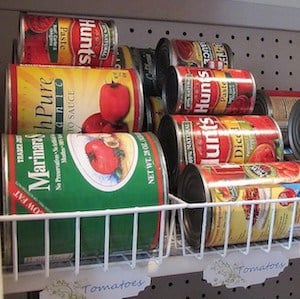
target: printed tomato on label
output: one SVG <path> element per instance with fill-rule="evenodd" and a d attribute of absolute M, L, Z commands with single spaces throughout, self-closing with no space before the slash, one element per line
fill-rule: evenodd
<path fill-rule="evenodd" d="M 98 139 L 100 140 L 94 140 L 87 143 L 85 147 L 85 150 L 91 165 L 95 171 L 96 171 L 102 174 L 111 174 L 116 171 L 119 165 L 119 158 L 116 154 L 114 148 L 106 145 L 103 140 Z"/>
<path fill-rule="evenodd" d="M 28 15 L 26 19 L 26 23 L 29 29 L 34 32 L 37 33 L 43 33 L 48 31 L 55 21 L 55 17 L 47 16 L 32 15 Z"/>
<path fill-rule="evenodd" d="M 247 161 L 251 163 L 254 162 L 272 162 L 277 160 L 274 146 L 271 145 L 267 143 L 262 143 L 264 144 L 259 144 L 249 157 L 249 161 Z"/>
<path fill-rule="evenodd" d="M 190 60 L 192 57 L 193 59 L 194 50 L 192 42 L 185 40 L 174 40 L 174 48 L 180 58 L 184 60 Z"/>
<path fill-rule="evenodd" d="M 128 88 L 124 85 L 120 83 L 113 82 L 111 83 L 105 84 L 101 87 L 99 100 L 100 110 L 103 118 L 107 121 L 113 124 L 117 124 L 125 118 L 129 111 L 130 107 L 130 94 Z"/>

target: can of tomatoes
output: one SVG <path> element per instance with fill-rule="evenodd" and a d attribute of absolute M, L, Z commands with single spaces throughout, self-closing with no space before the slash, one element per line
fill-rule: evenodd
<path fill-rule="evenodd" d="M 240 164 L 254 162 L 271 162 L 283 159 L 283 144 L 281 132 L 276 122 L 270 116 L 260 116 L 252 115 L 236 116 L 188 115 L 165 115 L 161 120 L 157 134 L 163 149 L 166 159 L 171 191 L 176 193 L 178 176 L 188 163 L 194 163 L 198 165 L 211 164 L 228 163 L 227 162 Z"/>
<path fill-rule="evenodd" d="M 152 132 L 118 133 L 76 134 L 35 134 L 21 135 L 3 134 L 2 141 L 4 149 L 3 162 L 5 166 L 4 193 L 4 214 L 35 214 L 99 210 L 152 206 L 158 206 L 167 203 L 168 181 L 164 157 L 162 150 L 156 136 Z M 20 263 L 31 263 L 39 260 L 44 254 L 44 222 L 31 220 L 18 222 L 18 251 Z M 50 258 L 54 260 L 72 259 L 74 253 L 75 219 L 50 220 Z M 86 257 L 103 254 L 105 235 L 105 217 L 87 217 L 80 220 L 81 257 Z M 110 252 L 128 250 L 132 248 L 133 236 L 133 213 L 121 214 L 110 217 L 110 231 L 109 246 Z M 155 248 L 158 241 L 160 221 L 160 212 L 146 212 L 139 214 L 139 220 L 137 240 L 138 249 L 148 249 Z M 11 260 L 11 241 L 10 222 L 4 232 L 4 262 L 10 264 Z"/>
<path fill-rule="evenodd" d="M 220 70 L 212 70 L 203 68 L 184 66 L 170 66 L 167 72 L 167 76 L 162 89 L 162 98 L 166 103 L 167 111 L 172 114 L 235 114 L 251 114 L 254 108 L 256 91 L 254 76 L 247 70 L 230 69 Z"/>
<path fill-rule="evenodd" d="M 300 125 L 299 121 L 300 117 L 299 104 L 295 106 L 296 103 L 300 101 L 300 91 L 274 90 L 257 90 L 256 96 L 256 100 L 253 112 L 253 114 L 262 115 L 268 115 L 273 117 L 277 122 L 282 131 L 284 143 L 286 146 L 290 146 L 290 142 L 292 143 L 295 141 L 294 149 L 298 148 L 299 142 L 299 129 L 298 131 Z M 291 139 L 290 141 L 289 130 L 291 130 Z M 297 134 L 292 133 L 297 131 Z M 296 142 L 298 137 L 298 143 Z M 298 156 L 300 157 L 299 153 Z"/>
<path fill-rule="evenodd" d="M 156 78 L 158 86 L 161 89 L 166 76 L 166 72 L 169 66 L 191 66 L 214 69 L 225 69 L 233 67 L 233 54 L 231 48 L 226 43 L 186 40 L 161 38 L 158 42 L 155 49 L 156 65 L 155 69 L 156 71 Z"/>
<path fill-rule="evenodd" d="M 135 66 L 132 55 L 130 47 L 129 47 L 125 45 L 119 45 L 117 49 L 117 55 L 115 67 L 123 69 L 124 68 L 126 69 L 131 68 L 135 68 Z"/>
<path fill-rule="evenodd" d="M 134 132 L 141 131 L 144 114 L 144 101 L 141 81 L 137 72 L 133 69 L 69 67 L 57 66 L 13 65 L 9 65 L 7 77 L 7 118 L 7 128 L 6 132 L 14 134 L 41 133 L 67 133 L 118 132 Z"/>
<path fill-rule="evenodd" d="M 138 71 L 142 80 L 143 88 L 145 96 L 156 96 L 160 95 L 160 93 L 156 85 L 155 70 L 155 50 L 151 48 L 136 48 L 132 47 L 131 49 L 136 68 Z"/>
<path fill-rule="evenodd" d="M 229 228 L 228 244 L 246 243 L 248 236 L 249 225 L 251 229 L 251 242 L 263 241 L 268 240 L 272 217 L 272 209 L 276 209 L 272 238 L 277 239 L 285 238 L 289 236 L 291 226 L 294 220 L 293 234 L 300 229 L 300 209 L 297 203 L 295 218 L 293 220 L 293 213 L 295 198 L 300 196 L 300 162 L 293 162 L 281 161 L 283 162 L 235 164 L 201 165 L 190 164 L 184 169 L 179 178 L 178 191 L 178 196 L 191 205 L 184 212 L 184 228 L 186 239 L 189 245 L 197 249 L 200 247 L 203 224 L 206 228 L 204 244 L 208 247 L 213 246 L 223 246 L 225 241 L 227 218 L 229 208 L 226 202 L 237 202 L 237 204 L 231 206 Z M 197 208 L 192 205 L 198 203 L 211 203 L 204 219 L 203 208 Z M 253 204 L 253 215 L 251 215 L 251 204 L 252 200 L 266 200 L 263 204 Z M 286 199 L 291 197 L 291 200 L 272 204 L 272 199 Z M 238 204 L 239 201 L 249 201 L 249 204 Z M 215 203 L 226 203 L 223 205 L 212 205 Z"/>
<path fill-rule="evenodd" d="M 18 46 L 18 61 L 22 64 L 72 65 L 76 66 L 97 67 L 114 67 L 116 61 L 118 38 L 117 30 L 114 20 L 108 20 L 74 17 L 56 16 L 41 15 L 26 13 L 20 15 L 20 30 Z"/>

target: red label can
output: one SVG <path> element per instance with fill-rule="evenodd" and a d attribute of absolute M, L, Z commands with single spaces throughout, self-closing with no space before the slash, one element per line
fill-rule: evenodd
<path fill-rule="evenodd" d="M 242 116 L 182 115 L 165 115 L 162 119 L 158 131 L 158 136 L 165 154 L 171 186 L 176 189 L 177 177 L 187 164 L 208 165 L 230 162 L 240 164 L 254 162 L 273 162 L 283 159 L 283 144 L 281 132 L 275 121 L 271 117 L 267 116 L 246 115 Z"/>
<path fill-rule="evenodd" d="M 112 67 L 115 65 L 117 53 L 117 30 L 114 21 L 110 20 L 89 19 L 83 18 L 65 17 L 25 14 L 20 16 L 20 33 L 18 49 L 18 59 L 20 64 L 44 64 L 67 65 L 101 67 Z"/>
<path fill-rule="evenodd" d="M 222 70 L 212 70 L 205 68 L 182 66 L 175 67 L 171 66 L 168 71 L 162 92 L 162 96 L 165 102 L 169 113 L 192 114 L 251 114 L 254 108 L 256 92 L 255 81 L 253 75 L 247 70 L 230 69 Z"/>

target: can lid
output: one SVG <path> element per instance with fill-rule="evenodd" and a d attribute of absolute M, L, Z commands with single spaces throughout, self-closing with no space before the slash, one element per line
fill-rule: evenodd
<path fill-rule="evenodd" d="M 296 159 L 300 159 L 300 100 L 298 100 L 293 106 L 290 113 L 288 123 L 288 132 L 289 144 L 296 158 Z"/>
<path fill-rule="evenodd" d="M 272 113 L 272 108 L 270 100 L 266 93 L 262 90 L 256 90 L 256 99 L 253 112 L 252 113 L 252 114 L 257 115 L 265 115 L 272 116 L 273 112 Z"/>
<path fill-rule="evenodd" d="M 167 112 L 171 114 L 178 113 L 178 110 L 180 110 L 181 103 L 179 100 L 179 95 L 183 93 L 182 91 L 179 91 L 179 82 L 177 71 L 175 67 L 174 66 L 170 66 L 167 71 L 166 73 L 166 77 L 162 87 L 162 98 L 165 103 Z"/>
<path fill-rule="evenodd" d="M 172 192 L 176 191 L 177 187 L 177 181 L 179 173 L 179 169 L 180 157 L 182 153 L 181 148 L 179 145 L 180 140 L 179 140 L 177 132 L 178 132 L 178 128 L 176 123 L 170 115 L 166 114 L 162 118 L 159 125 L 157 135 L 164 153 L 166 161 L 168 176 L 169 180 L 170 190 Z"/>
<path fill-rule="evenodd" d="M 208 189 L 204 180 L 198 168 L 195 164 L 188 164 L 184 169 L 180 175 L 178 181 L 178 197 L 185 201 L 185 202 L 193 204 L 198 203 L 203 203 L 209 201 L 209 194 Z M 202 231 L 202 226 L 204 218 L 204 208 L 186 208 L 184 211 L 184 231 L 186 240 L 189 245 L 196 249 L 200 248 Z M 206 226 L 206 235 L 210 232 L 212 219 L 212 210 L 210 207 L 207 211 Z"/>
<path fill-rule="evenodd" d="M 153 118 L 151 105 L 150 101 L 148 97 L 144 96 L 144 115 L 142 131 L 153 131 L 154 124 L 153 123 Z"/>
<path fill-rule="evenodd" d="M 161 38 L 158 42 L 156 47 L 155 50 L 155 74 L 157 87 L 159 91 L 161 91 L 163 82 L 165 79 L 166 71 L 170 65 L 171 64 L 170 51 L 170 40 L 166 38 Z"/>

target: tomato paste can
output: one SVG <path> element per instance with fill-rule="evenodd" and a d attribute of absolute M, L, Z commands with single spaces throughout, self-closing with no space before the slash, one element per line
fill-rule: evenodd
<path fill-rule="evenodd" d="M 281 162 L 239 164 L 229 163 L 214 165 L 203 165 L 189 164 L 180 175 L 178 187 L 178 197 L 191 204 L 202 203 L 212 203 L 207 212 L 207 222 L 203 223 L 203 208 L 194 208 L 192 204 L 189 208 L 184 210 L 184 229 L 187 242 L 194 248 L 200 248 L 202 225 L 206 224 L 205 244 L 207 247 L 214 246 L 223 246 L 225 241 L 226 220 L 229 206 L 213 206 L 213 203 L 236 201 L 266 200 L 266 203 L 254 205 L 253 219 L 250 218 L 251 204 L 239 204 L 231 206 L 231 214 L 229 231 L 228 244 L 246 243 L 248 235 L 249 220 L 252 227 L 251 242 L 268 240 L 271 220 L 272 199 L 284 199 L 291 198 L 290 202 L 280 202 L 275 204 L 276 211 L 272 239 L 279 239 L 288 237 L 292 221 L 293 209 L 293 198 L 300 196 L 300 161 L 295 162 L 279 161 Z M 298 204 L 296 212 L 294 229 L 300 227 L 300 208 Z"/>
<path fill-rule="evenodd" d="M 284 144 L 289 147 L 289 135 L 288 131 L 289 125 L 293 132 L 293 127 L 297 127 L 297 121 L 299 128 L 299 123 L 300 113 L 299 108 L 293 108 L 296 103 L 300 100 L 300 91 L 276 90 L 257 90 L 256 96 L 256 100 L 254 109 L 253 114 L 262 115 L 268 115 L 273 117 L 277 122 L 281 129 L 283 136 Z M 295 111 L 291 114 L 292 109 Z M 299 137 L 299 133 L 295 135 Z"/>
<path fill-rule="evenodd" d="M 217 42 L 195 41 L 188 40 L 174 39 L 161 38 L 158 42 L 155 49 L 156 63 L 156 78 L 159 88 L 162 88 L 162 84 L 165 79 L 167 69 L 170 65 L 177 66 L 191 66 L 214 69 L 225 69 L 233 67 L 233 54 L 231 49 L 228 44 Z"/>
<path fill-rule="evenodd" d="M 166 103 L 167 111 L 172 114 L 223 114 L 251 114 L 255 104 L 256 89 L 254 77 L 249 71 L 236 69 L 214 70 L 203 68 L 184 66 L 170 66 L 167 72 L 166 80 L 163 85 L 162 94 L 162 98 Z"/>
<path fill-rule="evenodd" d="M 226 162 L 241 164 L 253 162 L 270 162 L 283 160 L 283 144 L 281 132 L 276 122 L 271 117 L 267 116 L 248 115 L 238 116 L 222 115 L 224 116 L 202 115 L 165 115 L 161 120 L 157 134 L 163 149 L 165 155 L 168 171 L 170 186 L 173 193 L 177 188 L 178 175 L 188 163 L 194 163 L 198 165 L 211 164 L 228 163 Z"/>
<path fill-rule="evenodd" d="M 41 133 L 73 133 L 112 132 L 119 131 L 132 132 L 141 131 L 144 114 L 144 103 L 142 87 L 140 78 L 136 70 L 132 69 L 102 68 L 90 68 L 55 66 L 17 65 L 9 65 L 7 77 L 7 132 L 14 134 Z"/>
<path fill-rule="evenodd" d="M 23 64 L 72 65 L 77 66 L 100 67 L 114 67 L 116 61 L 118 38 L 117 28 L 113 20 L 92 19 L 88 18 L 40 15 L 30 14 L 20 14 L 20 30 L 18 56 L 19 63 Z"/>
<path fill-rule="evenodd" d="M 2 139 L 5 150 L 3 158 L 6 169 L 5 173 L 4 196 L 4 214 L 35 214 L 129 208 L 134 207 L 157 206 L 167 203 L 168 182 L 164 156 L 156 136 L 150 132 L 138 132 L 134 133 L 116 132 L 118 133 L 76 134 L 33 134 L 23 135 L 3 134 Z M 31 262 L 44 254 L 43 222 L 31 220 L 18 222 L 19 263 Z M 75 219 L 50 220 L 50 255 L 55 259 L 72 257 L 74 252 Z M 105 217 L 81 218 L 80 225 L 81 253 L 82 257 L 102 254 L 104 249 Z M 110 216 L 110 252 L 127 250 L 132 249 L 133 218 L 133 213 Z M 160 219 L 159 212 L 147 212 L 139 214 L 138 237 L 138 249 L 148 249 L 155 248 L 158 242 Z M 5 261 L 9 263 L 11 256 L 11 235 L 8 227 L 4 232 L 5 236 L 4 240 Z"/>

